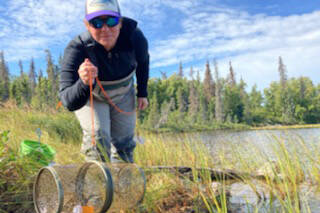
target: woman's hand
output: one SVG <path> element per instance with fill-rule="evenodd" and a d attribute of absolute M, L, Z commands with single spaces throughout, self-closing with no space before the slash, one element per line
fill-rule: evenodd
<path fill-rule="evenodd" d="M 80 78 L 85 85 L 89 85 L 90 83 L 90 75 L 91 73 L 92 83 L 94 83 L 94 79 L 98 76 L 98 70 L 96 66 L 95 67 L 87 57 L 84 62 L 79 66 L 78 73 Z"/>
<path fill-rule="evenodd" d="M 138 97 L 137 102 L 138 100 L 138 108 L 139 110 L 143 110 L 147 108 L 148 106 L 148 101 L 146 97 Z"/>

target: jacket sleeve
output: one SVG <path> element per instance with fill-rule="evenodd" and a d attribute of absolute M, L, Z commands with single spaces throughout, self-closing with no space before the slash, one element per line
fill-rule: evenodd
<path fill-rule="evenodd" d="M 59 94 L 60 99 L 65 107 L 69 110 L 72 111 L 79 109 L 87 103 L 90 93 L 90 89 L 88 85 L 85 85 L 79 77 L 78 73 L 78 69 L 80 65 L 84 60 L 86 56 L 85 55 L 85 50 L 82 44 L 79 39 L 74 39 L 69 43 L 64 52 L 62 64 L 60 77 Z"/>
<path fill-rule="evenodd" d="M 140 97 L 147 97 L 148 95 L 147 90 L 149 75 L 149 61 L 148 44 L 147 40 L 140 29 L 136 28 L 132 35 L 132 43 L 135 50 L 136 57 L 137 63 L 136 73 L 137 81 L 137 96 Z"/>

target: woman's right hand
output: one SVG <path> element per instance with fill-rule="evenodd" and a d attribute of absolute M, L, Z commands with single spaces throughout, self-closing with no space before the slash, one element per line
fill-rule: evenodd
<path fill-rule="evenodd" d="M 89 85 L 90 83 L 90 73 L 91 75 L 92 81 L 92 85 L 94 83 L 94 79 L 98 76 L 98 70 L 96 66 L 92 64 L 90 60 L 87 57 L 84 62 L 79 66 L 78 73 L 80 78 L 85 85 Z"/>

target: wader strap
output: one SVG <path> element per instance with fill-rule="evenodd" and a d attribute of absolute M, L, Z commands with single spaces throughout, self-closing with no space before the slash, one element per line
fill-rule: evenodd
<path fill-rule="evenodd" d="M 118 89 L 118 88 L 127 86 L 131 83 L 133 82 L 133 77 L 135 73 L 135 71 L 131 72 L 127 77 L 117 80 L 113 81 L 101 81 L 102 87 L 103 85 L 104 90 L 111 90 Z"/>

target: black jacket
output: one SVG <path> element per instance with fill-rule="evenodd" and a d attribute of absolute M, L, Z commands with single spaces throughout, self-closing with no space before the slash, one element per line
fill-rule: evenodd
<path fill-rule="evenodd" d="M 101 45 L 94 40 L 88 32 L 83 33 L 72 40 L 65 49 L 64 54 L 60 78 L 60 82 L 59 95 L 63 105 L 71 111 L 79 109 L 87 103 L 90 93 L 89 86 L 84 84 L 79 77 L 78 73 L 78 69 L 81 63 L 88 57 L 98 68 L 98 78 L 102 81 L 107 81 L 118 80 L 127 76 L 136 68 L 137 90 L 137 97 L 147 97 L 147 84 L 149 76 L 149 63 L 148 44 L 146 39 L 143 34 L 137 26 L 137 22 L 131 19 L 123 17 L 122 27 L 117 42 L 112 50 L 108 51 Z M 94 51 L 95 59 L 91 58 L 88 53 L 88 46 L 90 47 L 90 51 Z"/>

